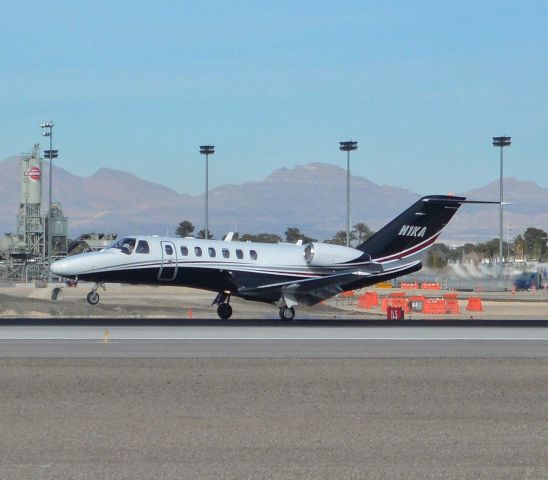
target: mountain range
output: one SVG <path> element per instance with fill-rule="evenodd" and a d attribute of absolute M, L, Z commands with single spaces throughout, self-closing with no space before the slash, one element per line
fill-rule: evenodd
<path fill-rule="evenodd" d="M 223 185 L 209 190 L 209 226 L 214 236 L 219 239 L 228 231 L 251 233 L 272 232 L 282 236 L 286 228 L 295 226 L 307 235 L 322 240 L 329 238 L 338 230 L 344 230 L 346 222 L 346 171 L 339 167 L 315 162 L 290 169 L 281 168 L 259 181 Z M 59 201 L 65 214 L 69 219 L 69 230 L 71 238 L 86 232 L 116 232 L 122 234 L 172 234 L 180 221 L 189 219 L 196 227 L 196 231 L 203 228 L 204 197 L 178 193 L 162 185 L 150 182 L 125 171 L 102 168 L 89 177 L 81 177 L 54 165 L 54 201 Z M 421 196 L 416 192 L 393 186 L 380 186 L 360 176 L 351 176 L 351 209 L 353 223 L 364 222 L 374 230 L 381 227 Z M 513 203 L 505 207 L 505 234 L 512 238 L 530 226 L 548 230 L 548 190 L 531 181 L 521 181 L 507 177 L 504 181 L 505 201 Z M 499 236 L 499 215 L 497 206 L 465 205 L 449 225 L 441 241 L 454 244 L 481 241 Z M 0 232 L 15 232 L 20 193 L 19 157 L 11 157 L 0 162 Z M 479 200 L 498 200 L 499 180 L 461 194 Z M 43 201 L 47 201 L 48 164 L 44 162 L 44 176 Z M 433 184 L 431 194 L 448 192 L 438 192 Z"/>

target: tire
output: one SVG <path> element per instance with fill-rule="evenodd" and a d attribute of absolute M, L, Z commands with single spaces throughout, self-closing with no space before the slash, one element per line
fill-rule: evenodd
<path fill-rule="evenodd" d="M 87 302 L 92 305 L 95 305 L 99 303 L 100 299 L 99 295 L 97 292 L 91 291 L 93 292 L 89 292 L 86 298 L 87 298 Z"/>
<path fill-rule="evenodd" d="M 295 316 L 295 311 L 293 307 L 281 307 L 279 311 L 280 318 L 285 321 L 293 321 L 293 320 Z"/>
<path fill-rule="evenodd" d="M 224 320 L 226 320 L 230 318 L 232 314 L 232 307 L 227 303 L 223 303 L 219 305 L 217 309 L 217 313 L 220 318 Z"/>

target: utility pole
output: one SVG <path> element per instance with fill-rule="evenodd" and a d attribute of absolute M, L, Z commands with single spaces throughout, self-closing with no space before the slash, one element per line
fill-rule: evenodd
<path fill-rule="evenodd" d="M 200 146 L 200 154 L 204 154 L 206 158 L 205 181 L 205 214 L 204 225 L 205 223 L 204 232 L 204 238 L 207 239 L 209 238 L 208 217 L 208 156 L 214 154 L 214 146 L 210 145 Z"/>
<path fill-rule="evenodd" d="M 503 206 L 504 208 L 503 199 L 503 151 L 504 147 L 511 145 L 511 137 L 502 136 L 500 137 L 493 137 L 493 146 L 500 148 L 500 183 L 499 187 L 500 197 L 499 230 L 499 249 L 500 265 L 499 274 L 502 279 L 503 273 Z"/>
<path fill-rule="evenodd" d="M 347 178 L 346 201 L 347 205 L 346 224 L 346 246 L 349 247 L 350 245 L 350 187 L 350 151 L 357 150 L 357 141 L 345 141 L 339 142 L 341 151 L 347 151 Z"/>
<path fill-rule="evenodd" d="M 53 130 L 54 125 L 51 120 L 50 122 L 43 123 L 39 126 L 43 129 L 43 136 L 49 137 L 49 150 L 44 150 L 44 157 L 49 159 L 49 200 L 47 220 L 47 253 L 48 275 L 48 281 L 51 281 L 51 272 L 49 268 L 51 264 L 52 244 L 52 181 L 53 159 L 58 157 L 58 150 L 52 150 Z"/>

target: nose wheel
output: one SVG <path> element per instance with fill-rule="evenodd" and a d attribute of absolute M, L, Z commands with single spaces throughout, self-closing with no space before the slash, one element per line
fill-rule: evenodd
<path fill-rule="evenodd" d="M 92 291 L 87 294 L 87 302 L 92 305 L 95 305 L 99 303 L 100 299 L 100 298 L 99 294 L 95 291 Z"/>
<path fill-rule="evenodd" d="M 100 295 L 96 292 L 100 285 L 104 290 L 106 290 L 104 284 L 102 283 L 96 283 L 92 288 L 91 292 L 88 293 L 86 298 L 88 303 L 91 305 L 95 305 L 99 303 L 100 299 Z"/>
<path fill-rule="evenodd" d="M 279 309 L 279 315 L 282 320 L 287 321 L 291 321 L 294 319 L 295 315 L 295 311 L 293 307 L 289 307 L 285 306 Z"/>

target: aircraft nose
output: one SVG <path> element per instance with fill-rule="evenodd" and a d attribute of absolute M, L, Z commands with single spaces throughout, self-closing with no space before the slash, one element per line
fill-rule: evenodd
<path fill-rule="evenodd" d="M 50 271 L 54 274 L 60 276 L 68 276 L 76 274 L 73 272 L 74 268 L 71 268 L 71 261 L 68 259 L 62 259 L 56 261 L 52 263 L 50 267 Z"/>

